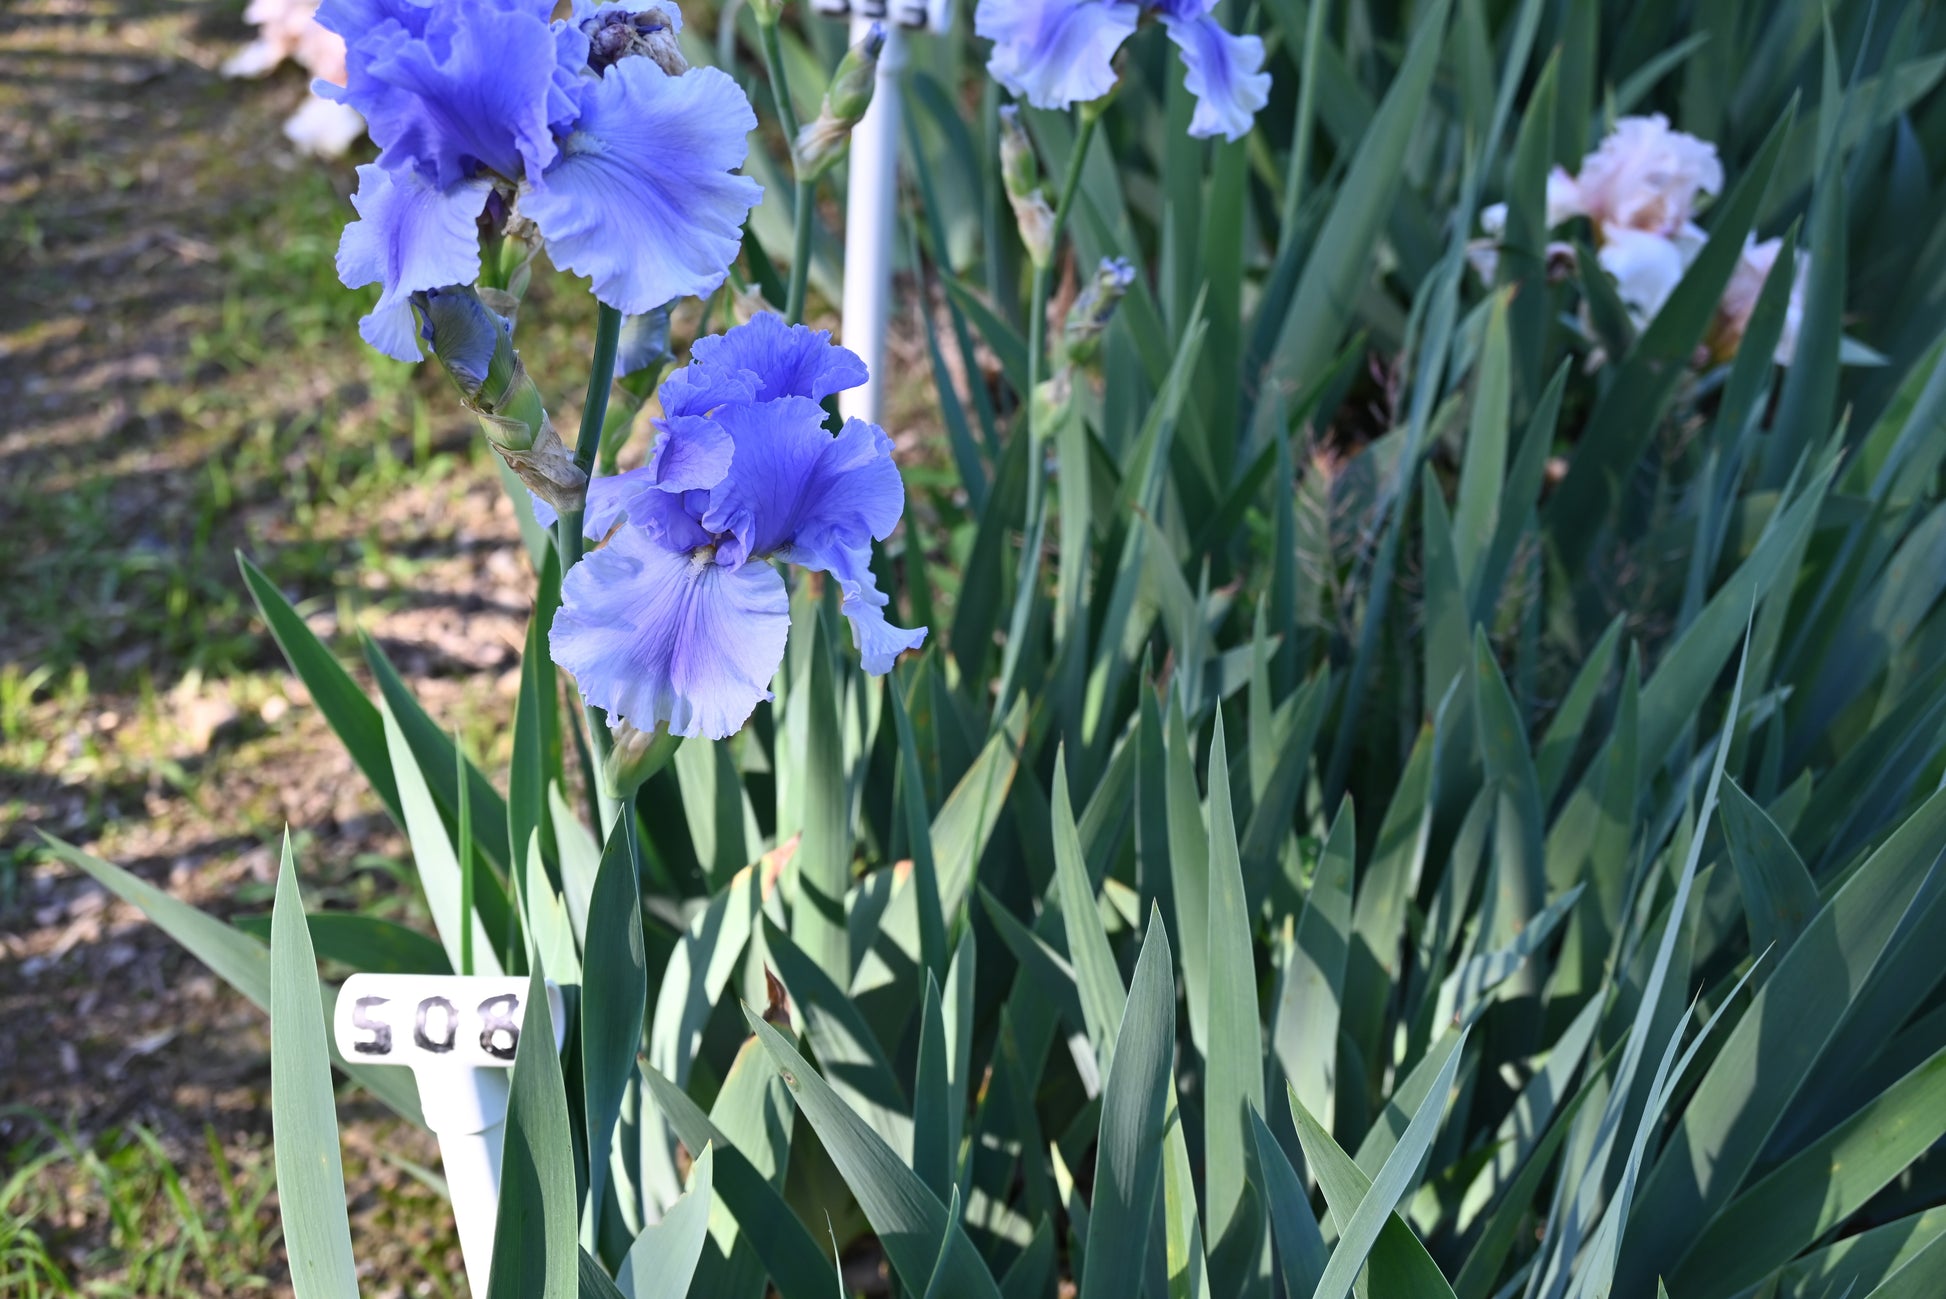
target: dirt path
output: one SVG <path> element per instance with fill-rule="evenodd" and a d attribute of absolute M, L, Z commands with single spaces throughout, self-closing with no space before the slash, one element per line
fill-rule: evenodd
<path fill-rule="evenodd" d="M 230 555 L 240 547 L 261 563 L 327 635 L 356 625 L 377 637 L 436 715 L 490 761 L 502 742 L 530 578 L 495 477 L 430 377 L 370 356 L 351 329 L 363 303 L 337 286 L 330 263 L 352 167 L 296 157 L 277 128 L 304 93 L 294 68 L 261 83 L 224 82 L 216 69 L 245 37 L 239 0 L 211 5 L 132 0 L 15 0 L 0 10 L 0 573 L 0 959 L 0 1183 L 33 1156 L 56 1155 L 0 1213 L 0 1221 L 31 1230 L 71 1278 L 157 1294 L 285 1293 L 274 1203 L 227 1199 L 211 1142 L 241 1188 L 268 1187 L 267 1037 L 262 1016 L 128 908 L 40 854 L 34 827 L 62 836 L 226 918 L 267 910 L 278 836 L 292 828 L 310 903 L 410 916 L 418 904 L 396 867 L 404 846 L 253 618 Z M 442 1294 L 459 1258 L 437 1196 L 377 1150 L 436 1165 L 432 1141 L 356 1101 L 344 1107 L 356 1244 L 371 1295 Z M 200 1252 L 161 1172 L 172 1165 L 218 1248 Z M 530 353 L 552 340 L 543 297 Z M 112 1216 L 132 1204 L 140 1216 L 136 1240 Z M 172 1250 L 188 1258 L 174 1282 L 163 1275 Z"/>

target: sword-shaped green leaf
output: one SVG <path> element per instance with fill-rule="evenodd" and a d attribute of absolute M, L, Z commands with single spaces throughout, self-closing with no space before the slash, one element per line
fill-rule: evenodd
<path fill-rule="evenodd" d="M 356 1299 L 359 1290 L 350 1237 L 325 1022 L 319 997 L 317 970 L 295 874 L 288 831 L 283 842 L 270 941 L 271 1109 L 279 1204 L 292 1286 L 298 1299 Z"/>

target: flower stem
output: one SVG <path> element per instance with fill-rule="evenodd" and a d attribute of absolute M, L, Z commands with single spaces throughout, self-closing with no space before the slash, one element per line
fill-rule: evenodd
<path fill-rule="evenodd" d="M 1080 113 L 1080 123 L 1059 192 L 1049 239 L 1050 254 L 1046 264 L 1037 268 L 1033 279 L 1028 344 L 1028 380 L 1025 398 L 1029 441 L 1026 512 L 1025 519 L 1029 536 L 1043 506 L 1043 476 L 1039 469 L 1044 457 L 1044 439 L 1036 396 L 1045 368 L 1046 317 L 1054 275 L 1061 258 L 1061 241 L 1077 191 L 1083 167 L 1098 119 L 1098 114 L 1085 108 Z M 1038 569 L 1037 559 L 1031 564 L 1023 557 L 1023 576 Z"/>
<path fill-rule="evenodd" d="M 585 474 L 591 473 L 598 451 L 614 378 L 615 362 L 622 322 L 622 312 L 602 303 L 599 308 L 592 366 L 574 453 L 574 463 Z M 561 514 L 557 522 L 556 538 L 563 579 L 583 553 L 583 510 Z"/>
<path fill-rule="evenodd" d="M 611 391 L 623 317 L 619 310 L 602 303 L 598 309 L 597 327 L 590 375 L 574 452 L 574 462 L 586 475 L 591 472 L 597 456 Z M 583 510 L 560 514 L 556 527 L 556 542 L 562 580 L 583 555 Z M 585 710 L 589 744 L 596 755 L 594 767 L 597 772 L 612 743 L 604 715 L 591 705 Z M 597 781 L 590 786 L 588 796 L 598 832 L 609 823 L 610 809 Z"/>
<path fill-rule="evenodd" d="M 815 180 L 799 180 L 796 185 L 794 215 L 793 250 L 785 315 L 786 323 L 794 325 L 802 322 L 807 296 L 815 204 Z"/>
<path fill-rule="evenodd" d="M 768 23 L 759 23 L 760 41 L 765 60 L 766 68 L 780 122 L 787 138 L 787 147 L 794 144 L 799 131 L 799 122 L 789 93 L 788 78 L 782 54 L 778 22 L 774 20 Z"/>

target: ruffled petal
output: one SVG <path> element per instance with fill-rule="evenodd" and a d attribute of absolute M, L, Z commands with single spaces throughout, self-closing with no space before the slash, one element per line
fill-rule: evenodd
<path fill-rule="evenodd" d="M 786 325 L 780 316 L 761 311 L 747 322 L 722 334 L 698 338 L 692 346 L 692 368 L 715 373 L 748 372 L 757 378 L 756 397 L 766 401 L 791 395 L 821 401 L 829 395 L 862 385 L 868 379 L 865 363 L 853 352 L 832 343 L 829 330 L 814 330 L 805 325 Z"/>
<path fill-rule="evenodd" d="M 315 11 L 318 24 L 353 43 L 388 21 L 397 22 L 412 36 L 422 36 L 431 13 L 433 0 L 322 0 Z"/>
<path fill-rule="evenodd" d="M 734 402 L 754 401 L 761 379 L 752 372 L 715 367 L 703 367 L 692 364 L 669 374 L 658 388 L 658 398 L 666 416 L 673 418 L 694 415 L 705 415 L 720 406 Z"/>
<path fill-rule="evenodd" d="M 792 397 L 758 405 L 725 407 L 715 417 L 736 443 L 729 474 L 710 494 L 709 508 L 700 521 L 708 532 L 724 536 L 718 552 L 733 564 L 752 556 L 778 556 L 808 566 L 822 566 L 823 558 L 840 549 L 867 547 L 872 539 L 890 535 L 904 509 L 903 484 L 891 455 L 891 442 L 878 427 L 853 418 L 836 437 L 823 429 L 823 408 L 808 398 Z"/>
<path fill-rule="evenodd" d="M 921 647 L 928 633 L 928 628 L 905 629 L 887 622 L 884 611 L 890 598 L 877 589 L 875 577 L 869 566 L 870 547 L 840 548 L 827 555 L 816 556 L 816 564 L 799 560 L 801 566 L 827 572 L 839 582 L 842 595 L 840 610 L 851 623 L 854 645 L 867 672 L 877 676 L 889 672 L 900 654 Z"/>
<path fill-rule="evenodd" d="M 711 562 L 708 556 L 672 549 L 637 528 L 623 528 L 607 546 L 592 553 L 568 573 L 549 642 L 554 661 L 574 675 L 585 701 L 646 731 L 665 721 L 671 734 L 722 739 L 740 729 L 758 703 L 771 697 L 768 685 L 782 661 L 789 627 L 788 599 L 781 576 L 766 563 L 732 566 Z"/>
<path fill-rule="evenodd" d="M 418 334 L 408 296 L 416 291 L 475 281 L 480 269 L 476 222 L 491 186 L 484 180 L 467 181 L 442 191 L 416 171 L 394 172 L 373 164 L 358 167 L 359 187 L 352 200 L 360 218 L 345 227 L 336 260 L 341 281 L 352 289 L 379 282 L 385 288 L 372 312 L 360 322 L 360 334 L 379 351 L 400 360 L 415 361 L 421 358 Z"/>
<path fill-rule="evenodd" d="M 1693 216 L 1701 195 L 1721 193 L 1724 175 L 1714 144 L 1672 129 L 1663 114 L 1649 116 L 1620 118 L 1595 151 L 1587 155 L 1575 180 L 1579 211 L 1585 212 L 1598 227 L 1617 226 L 1664 236 L 1674 234 Z"/>
<path fill-rule="evenodd" d="M 444 4 L 428 10 L 416 30 L 394 16 L 355 36 L 348 30 L 347 87 L 333 96 L 363 113 L 385 166 L 427 170 L 445 188 L 485 166 L 512 180 L 539 173 L 558 155 L 553 126 L 571 121 L 576 114 L 573 71 L 562 68 L 560 45 L 547 17 L 550 6 L 531 0 L 483 0 L 465 5 Z M 393 5 L 413 17 L 413 7 Z"/>
<path fill-rule="evenodd" d="M 1179 49 L 1186 73 L 1185 86 L 1198 101 L 1188 131 L 1194 137 L 1221 135 L 1232 142 L 1249 133 L 1256 113 L 1267 101 L 1271 79 L 1262 69 L 1264 54 L 1262 40 L 1255 35 L 1233 36 L 1207 14 L 1186 20 L 1166 14 L 1161 19 L 1170 38 Z"/>
<path fill-rule="evenodd" d="M 539 225 L 556 265 L 593 279 L 596 298 L 626 313 L 642 313 L 678 297 L 707 294 L 721 283 L 739 248 L 742 223 L 762 191 L 756 181 L 732 172 L 747 156 L 746 134 L 757 125 L 751 106 L 734 81 L 716 68 L 698 68 L 676 78 L 666 75 L 648 59 L 630 57 L 587 85 L 580 120 L 564 146 L 564 156 L 522 195 L 520 210 Z"/>
<path fill-rule="evenodd" d="M 1107 0 L 980 0 L 975 13 L 975 33 L 995 43 L 986 66 L 996 80 L 1040 109 L 1060 109 L 1101 98 L 1115 87 L 1114 54 L 1136 28 L 1140 11 L 1136 4 Z"/>

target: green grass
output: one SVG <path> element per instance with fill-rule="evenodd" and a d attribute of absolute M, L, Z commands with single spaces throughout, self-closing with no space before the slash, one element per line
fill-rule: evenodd
<path fill-rule="evenodd" d="M 238 1161 L 227 1155 L 213 1128 L 205 1129 L 205 1154 L 195 1162 L 199 1176 L 192 1181 L 152 1131 L 137 1124 L 84 1139 L 40 1115 L 14 1113 L 14 1122 L 31 1125 L 29 1137 L 12 1148 L 0 1163 L 0 1292 L 23 1299 L 65 1295 L 165 1299 L 270 1292 L 282 1265 L 273 1195 L 275 1181 L 267 1144 L 258 1142 Z"/>

